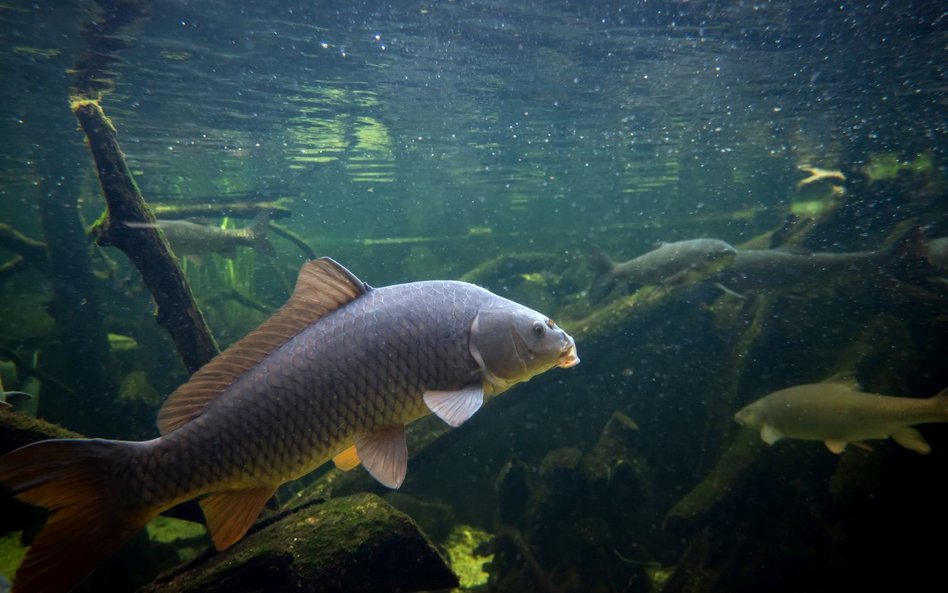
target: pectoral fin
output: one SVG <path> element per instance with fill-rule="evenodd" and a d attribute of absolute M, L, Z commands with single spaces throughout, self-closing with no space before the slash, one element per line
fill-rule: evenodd
<path fill-rule="evenodd" d="M 928 454 L 932 450 L 929 444 L 918 430 L 910 427 L 905 427 L 896 432 L 892 433 L 891 436 L 897 443 L 903 447 L 921 454 Z"/>
<path fill-rule="evenodd" d="M 761 429 L 760 434 L 762 440 L 769 445 L 773 444 L 784 437 L 785 435 L 772 425 L 764 424 Z"/>
<path fill-rule="evenodd" d="M 825 443 L 826 447 L 832 452 L 836 454 L 841 454 L 845 449 L 847 445 L 847 441 L 841 440 L 826 440 Z"/>
<path fill-rule="evenodd" d="M 452 427 L 459 426 L 469 419 L 483 404 L 484 390 L 480 384 L 467 386 L 457 391 L 426 391 L 423 397 L 426 404 L 432 412 Z"/>
<path fill-rule="evenodd" d="M 395 489 L 399 488 L 405 477 L 407 470 L 407 445 L 403 426 L 395 426 L 382 429 L 355 437 L 355 445 L 358 457 L 370 475 L 385 486 Z"/>
<path fill-rule="evenodd" d="M 275 491 L 275 487 L 261 487 L 263 488 L 224 491 L 209 495 L 200 502 L 207 526 L 217 550 L 223 550 L 240 540 L 256 520 L 265 504 Z"/>

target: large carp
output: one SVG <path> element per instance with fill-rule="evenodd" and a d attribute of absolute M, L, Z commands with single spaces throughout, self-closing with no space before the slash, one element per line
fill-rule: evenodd
<path fill-rule="evenodd" d="M 161 437 L 142 442 L 89 439 L 48 440 L 23 447 L 0 458 L 0 479 L 19 499 L 50 509 L 45 529 L 36 537 L 14 580 L 14 593 L 69 591 L 158 513 L 198 496 L 215 546 L 221 551 L 241 539 L 279 485 L 308 473 L 332 458 L 348 470 L 360 463 L 381 483 L 397 489 L 406 474 L 407 454 L 404 425 L 432 411 L 452 426 L 460 425 L 478 410 L 484 400 L 555 366 L 569 367 L 578 363 L 574 340 L 544 315 L 468 283 L 434 280 L 372 289 L 330 258 L 324 258 L 304 264 L 290 301 L 262 325 L 200 369 L 166 400 L 157 417 Z"/>

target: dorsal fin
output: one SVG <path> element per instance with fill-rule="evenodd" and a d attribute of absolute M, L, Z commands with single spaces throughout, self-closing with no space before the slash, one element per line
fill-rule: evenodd
<path fill-rule="evenodd" d="M 301 269 L 294 292 L 286 304 L 256 329 L 199 369 L 188 381 L 169 396 L 160 409 L 158 416 L 158 427 L 161 434 L 167 434 L 201 414 L 206 405 L 251 368 L 273 351 L 289 341 L 311 324 L 337 308 L 356 299 L 372 289 L 334 260 L 325 257 L 307 262 Z"/>

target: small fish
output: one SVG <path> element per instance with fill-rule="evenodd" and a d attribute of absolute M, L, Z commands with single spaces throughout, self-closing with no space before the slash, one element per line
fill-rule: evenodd
<path fill-rule="evenodd" d="M 762 292 L 782 292 L 826 287 L 836 279 L 847 276 L 862 277 L 891 273 L 900 265 L 907 268 L 907 264 L 924 260 L 926 247 L 924 238 L 917 229 L 912 229 L 895 241 L 891 247 L 874 251 L 856 252 L 816 253 L 778 249 L 762 250 L 738 250 L 730 265 L 707 277 L 708 281 L 716 284 L 727 291 L 740 294 Z"/>
<path fill-rule="evenodd" d="M 290 301 L 258 328 L 204 366 L 166 400 L 158 415 L 159 438 L 142 442 L 84 439 L 42 441 L 16 450 L 0 458 L 0 479 L 19 499 L 51 510 L 46 526 L 35 539 L 15 577 L 15 593 L 33 593 L 70 590 L 160 512 L 198 496 L 215 547 L 221 551 L 241 539 L 279 485 L 306 474 L 331 459 L 343 470 L 362 464 L 381 484 L 398 489 L 408 469 L 404 425 L 431 412 L 452 426 L 462 425 L 488 398 L 553 367 L 570 367 L 579 363 L 574 340 L 544 315 L 473 285 L 451 281 L 416 282 L 372 289 L 330 258 L 305 263 Z"/>
<path fill-rule="evenodd" d="M 655 249 L 626 262 L 615 264 L 599 246 L 591 245 L 589 264 L 596 274 L 588 294 L 591 305 L 597 303 L 607 296 L 619 281 L 626 281 L 641 285 L 660 285 L 671 286 L 691 284 L 730 266 L 736 255 L 736 249 L 726 242 L 716 239 L 701 238 L 660 244 Z"/>
<path fill-rule="evenodd" d="M 842 452 L 848 443 L 860 444 L 868 440 L 892 438 L 903 447 L 924 454 L 930 453 L 930 446 L 914 425 L 928 423 L 948 423 L 948 388 L 928 399 L 898 397 L 858 392 L 851 385 L 835 382 L 799 385 L 774 392 L 754 402 L 737 412 L 734 417 L 739 424 L 760 431 L 761 439 L 770 445 L 783 438 L 823 441 L 829 450 L 837 454 Z"/>
<path fill-rule="evenodd" d="M 234 259 L 237 246 L 248 246 L 267 256 L 272 256 L 275 252 L 267 237 L 269 218 L 269 211 L 263 211 L 254 218 L 253 223 L 248 227 L 240 229 L 224 229 L 214 226 L 205 225 L 183 220 L 159 220 L 154 223 L 126 223 L 129 228 L 160 228 L 164 233 L 172 249 L 177 256 L 190 259 L 195 263 L 200 264 L 204 256 L 215 253 Z"/>

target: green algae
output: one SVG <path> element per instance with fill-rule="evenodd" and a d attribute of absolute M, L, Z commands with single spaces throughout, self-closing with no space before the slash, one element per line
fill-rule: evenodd
<path fill-rule="evenodd" d="M 0 537 L 0 574 L 4 575 L 11 579 L 26 554 L 27 547 L 21 544 L 20 539 L 21 532 L 18 531 L 5 534 Z"/>
<path fill-rule="evenodd" d="M 485 570 L 486 565 L 493 561 L 494 554 L 484 554 L 480 551 L 485 545 L 493 540 L 493 535 L 478 528 L 466 525 L 457 525 L 452 531 L 444 545 L 451 568 L 459 578 L 461 589 L 470 590 L 485 586 L 488 581 L 489 575 Z"/>

